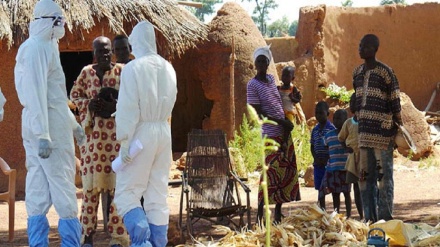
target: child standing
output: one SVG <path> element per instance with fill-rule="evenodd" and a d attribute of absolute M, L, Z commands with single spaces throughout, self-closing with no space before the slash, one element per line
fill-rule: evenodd
<path fill-rule="evenodd" d="M 329 151 L 329 160 L 326 169 L 326 173 L 321 185 L 320 196 L 323 196 L 324 193 L 332 193 L 334 210 L 339 213 L 340 211 L 340 194 L 343 193 L 345 198 L 346 214 L 348 219 L 351 215 L 351 196 L 350 194 L 351 188 L 350 184 L 346 183 L 346 179 L 347 173 L 345 169 L 348 154 L 345 149 L 345 148 L 338 139 L 338 135 L 344 123 L 347 119 L 347 113 L 345 109 L 340 109 L 335 112 L 333 119 L 333 123 L 336 129 L 332 130 L 325 134 L 325 143 Z"/>
<path fill-rule="evenodd" d="M 358 133 L 358 124 L 356 116 L 356 98 L 355 94 L 352 94 L 349 107 L 351 112 L 354 116 L 346 120 L 339 133 L 338 138 L 341 143 L 346 149 L 349 154 L 345 167 L 347 171 L 346 182 L 353 184 L 354 194 L 354 198 L 357 209 L 361 220 L 363 218 L 363 212 L 362 199 L 360 193 L 359 186 L 358 182 L 359 182 L 360 167 L 359 160 Z"/>
<path fill-rule="evenodd" d="M 335 129 L 335 127 L 328 119 L 329 111 L 329 107 L 327 103 L 323 101 L 316 103 L 315 110 L 315 117 L 318 123 L 312 130 L 310 144 L 311 142 L 311 151 L 314 161 L 313 160 L 314 172 L 314 185 L 316 190 L 320 190 L 321 186 L 321 183 L 325 173 L 325 167 L 327 164 L 329 157 L 329 153 L 327 148 L 324 143 L 324 137 L 326 133 L 330 131 Z M 321 208 L 325 210 L 325 196 L 318 197 L 318 201 Z"/>

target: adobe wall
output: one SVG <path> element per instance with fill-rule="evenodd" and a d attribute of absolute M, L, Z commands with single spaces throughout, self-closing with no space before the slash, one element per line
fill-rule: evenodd
<path fill-rule="evenodd" d="M 271 45 L 271 50 L 273 57 L 275 63 L 291 61 L 293 57 L 294 58 L 298 57 L 297 52 L 296 54 L 298 43 L 294 36 L 293 38 L 292 36 L 288 36 L 286 37 L 282 37 L 266 38 L 265 40 L 268 45 Z"/>
<path fill-rule="evenodd" d="M 192 128 L 215 129 L 221 129 L 225 131 L 229 140 L 233 135 L 233 129 L 237 130 L 241 124 L 243 115 L 246 111 L 246 89 L 248 81 L 256 74 L 252 57 L 254 49 L 266 45 L 265 41 L 249 15 L 239 4 L 232 2 L 226 2 L 209 25 L 208 41 L 189 51 L 179 59 L 172 61 L 178 76 L 178 91 L 177 102 L 173 111 L 172 125 L 173 141 L 173 146 L 181 150 L 185 148 L 187 134 Z M 231 69 L 230 60 L 233 38 L 235 46 L 235 59 L 233 80 L 235 112 L 231 113 Z M 277 81 L 275 64 L 271 63 L 268 71 L 276 76 Z M 235 117 L 235 124 L 232 123 L 231 116 Z"/>
<path fill-rule="evenodd" d="M 406 6 L 396 5 L 362 8 L 327 7 L 323 6 L 301 8 L 297 37 L 299 45 L 297 52 L 301 55 L 308 53 L 312 53 L 315 60 L 320 60 L 314 67 L 318 71 L 315 86 L 320 83 L 329 83 L 334 82 L 339 85 L 352 89 L 352 72 L 354 68 L 363 62 L 358 56 L 358 47 L 360 39 L 367 33 L 373 33 L 379 36 L 380 46 L 376 57 L 393 68 L 398 78 L 402 91 L 408 94 L 418 109 L 424 110 L 432 93 L 440 79 L 440 27 L 440 16 L 440 3 L 426 3 Z M 434 103 L 431 110 L 435 111 L 440 110 L 440 97 Z M 309 118 L 313 112 L 309 107 L 306 114 Z M 310 104 L 314 102 L 303 102 L 303 104 Z"/>

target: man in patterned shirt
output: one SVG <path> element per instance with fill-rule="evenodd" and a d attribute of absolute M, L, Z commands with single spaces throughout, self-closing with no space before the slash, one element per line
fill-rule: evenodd
<path fill-rule="evenodd" d="M 373 34 L 367 34 L 361 39 L 359 47 L 359 55 L 365 62 L 356 68 L 353 73 L 353 85 L 356 94 L 357 114 L 359 126 L 360 168 L 361 166 L 360 183 L 360 187 L 364 208 L 365 220 L 375 222 L 380 219 L 391 220 L 393 211 L 393 192 L 394 188 L 393 179 L 393 159 L 394 139 L 398 125 L 402 125 L 400 110 L 401 112 L 399 83 L 393 71 L 390 67 L 376 59 L 376 55 L 379 45 L 379 40 L 377 36 Z M 383 168 L 383 177 L 378 171 Z M 376 185 L 379 180 L 379 186 Z"/>
<path fill-rule="evenodd" d="M 93 246 L 93 236 L 96 230 L 97 222 L 97 213 L 100 193 L 108 192 L 113 199 L 115 188 L 115 174 L 112 170 L 111 163 L 117 155 L 120 147 L 120 145 L 116 140 L 115 118 L 110 116 L 116 109 L 116 96 L 114 92 L 119 89 L 120 77 L 122 64 L 115 64 L 111 62 L 112 53 L 111 42 L 107 37 L 100 36 L 96 38 L 93 42 L 94 55 L 98 63 L 85 66 L 74 84 L 70 95 L 72 100 L 78 107 L 81 124 L 86 131 L 87 137 L 87 143 L 81 147 L 81 173 L 83 189 L 83 200 L 80 220 L 82 224 L 83 246 Z M 110 204 L 109 214 L 108 232 L 112 235 L 111 246 L 128 246 L 128 236 L 121 217 L 117 213 L 114 203 Z M 101 94 L 108 94 L 105 97 Z"/>

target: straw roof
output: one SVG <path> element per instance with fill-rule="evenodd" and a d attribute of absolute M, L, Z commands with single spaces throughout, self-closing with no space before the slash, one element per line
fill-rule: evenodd
<path fill-rule="evenodd" d="M 207 26 L 201 22 L 193 15 L 181 6 L 174 0 L 59 0 L 53 0 L 61 6 L 65 13 L 68 30 L 77 36 L 84 37 L 90 29 L 100 22 L 107 23 L 112 33 L 124 33 L 124 24 L 135 24 L 140 21 L 147 20 L 151 22 L 156 28 L 158 49 L 170 57 L 179 56 L 187 49 L 196 46 L 198 42 L 206 39 L 208 30 Z M 28 35 L 28 26 L 30 21 L 33 17 L 33 9 L 37 0 L 0 0 L 0 39 L 8 42 L 9 46 L 13 44 L 20 44 Z"/>

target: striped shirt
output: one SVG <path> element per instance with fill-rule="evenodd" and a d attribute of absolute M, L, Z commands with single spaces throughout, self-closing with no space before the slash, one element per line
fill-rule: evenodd
<path fill-rule="evenodd" d="M 328 165 L 327 163 L 326 170 L 329 171 L 333 171 L 344 170 L 348 156 L 348 154 L 338 139 L 338 134 L 336 129 L 334 129 L 325 134 L 325 145 L 328 146 L 329 158 Z"/>
<path fill-rule="evenodd" d="M 263 112 L 265 116 L 269 116 L 275 119 L 284 119 L 285 116 L 282 103 L 281 98 L 274 79 L 273 75 L 267 74 L 268 83 L 262 82 L 254 78 L 249 81 L 247 85 L 247 103 L 251 105 L 260 105 Z M 269 137 L 273 137 L 282 136 L 284 131 L 282 125 L 264 124 L 262 128 L 263 132 L 262 134 Z"/>
<path fill-rule="evenodd" d="M 321 124 L 319 123 L 314 127 L 311 134 L 311 138 L 310 142 L 313 147 L 314 152 L 315 154 L 315 158 L 320 159 L 328 159 L 329 155 L 328 150 L 324 142 L 324 137 L 326 133 L 330 131 L 335 129 L 335 127 L 331 122 L 327 120 L 326 125 L 322 128 L 321 129 Z M 314 161 L 314 165 L 316 165 L 315 163 Z"/>

